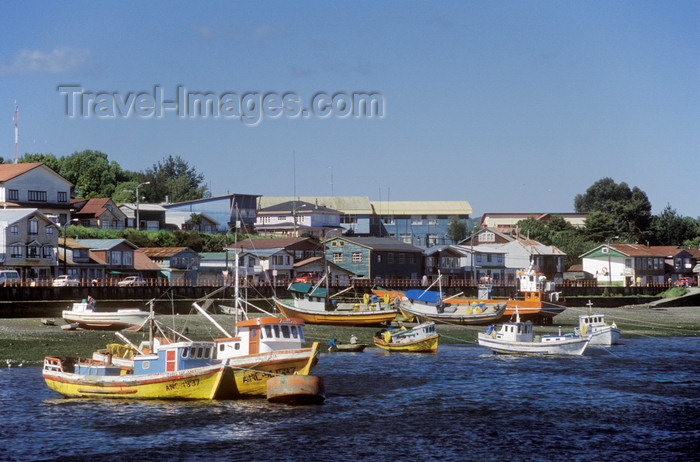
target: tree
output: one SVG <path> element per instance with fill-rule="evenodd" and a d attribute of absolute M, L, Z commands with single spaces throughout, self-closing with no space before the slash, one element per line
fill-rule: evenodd
<path fill-rule="evenodd" d="M 588 188 L 585 194 L 579 194 L 575 197 L 574 205 L 577 212 L 599 213 L 590 223 L 596 225 L 595 229 L 587 231 L 588 236 L 597 236 L 596 240 L 600 238 L 603 231 L 608 235 L 602 237 L 601 241 L 618 234 L 622 239 L 632 242 L 644 241 L 651 221 L 651 205 L 646 194 L 637 187 L 631 188 L 624 182 L 617 184 L 610 178 L 605 178 L 598 181 Z"/>
<path fill-rule="evenodd" d="M 117 184 L 133 179 L 133 174 L 125 171 L 115 162 L 109 162 L 107 154 L 98 151 L 86 150 L 59 159 L 59 174 L 75 185 L 75 189 L 79 192 L 75 195 L 84 198 L 111 197 L 115 191 Z"/>
<path fill-rule="evenodd" d="M 60 162 L 55 155 L 51 154 L 44 154 L 38 153 L 34 154 L 26 153 L 25 155 L 18 159 L 18 163 L 24 163 L 43 162 L 48 167 L 52 169 L 53 171 L 58 172 L 60 168 Z"/>
<path fill-rule="evenodd" d="M 466 238 L 467 234 L 467 226 L 464 221 L 460 220 L 458 216 L 454 216 L 449 222 L 447 226 L 447 235 L 450 240 L 455 244 L 461 241 Z"/>
<path fill-rule="evenodd" d="M 690 217 L 683 217 L 678 215 L 676 211 L 668 204 L 661 213 L 652 217 L 649 235 L 649 240 L 652 245 L 683 245 L 684 242 L 693 240 L 700 237 L 700 225 L 697 220 Z"/>
<path fill-rule="evenodd" d="M 166 198 L 173 202 L 179 202 L 200 199 L 209 195 L 208 187 L 204 184 L 204 176 L 198 172 L 179 156 L 174 157 L 170 155 L 140 175 L 138 179 L 140 183 L 150 181 L 150 185 L 144 189 L 144 194 L 148 202 L 165 202 Z"/>

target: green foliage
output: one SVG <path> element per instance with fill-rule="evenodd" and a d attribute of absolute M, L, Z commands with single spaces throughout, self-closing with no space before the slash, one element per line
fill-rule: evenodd
<path fill-rule="evenodd" d="M 680 245 L 687 241 L 691 243 L 695 240 L 700 240 L 700 225 L 697 220 L 690 217 L 683 217 L 678 215 L 675 210 L 668 204 L 661 213 L 652 218 L 649 233 L 649 240 L 651 245 Z"/>
<path fill-rule="evenodd" d="M 115 192 L 117 184 L 132 179 L 132 174 L 126 172 L 115 162 L 109 162 L 107 154 L 97 151 L 86 150 L 81 152 L 77 152 L 67 157 L 62 157 L 59 161 L 59 174 L 75 185 L 75 189 L 80 192 L 77 197 L 87 198 L 110 197 Z"/>
<path fill-rule="evenodd" d="M 138 176 L 140 182 L 150 181 L 151 184 L 146 186 L 143 190 L 148 202 L 156 203 L 165 201 L 167 196 L 171 202 L 179 202 L 200 199 L 209 195 L 208 187 L 204 184 L 204 176 L 198 172 L 179 156 L 174 157 L 170 155 Z"/>
<path fill-rule="evenodd" d="M 449 222 L 447 228 L 447 235 L 450 240 L 455 244 L 461 241 L 466 238 L 467 234 L 467 225 L 464 221 L 460 220 L 458 216 L 454 216 Z"/>
<path fill-rule="evenodd" d="M 617 184 L 610 178 L 605 178 L 598 181 L 588 188 L 585 194 L 579 194 L 575 197 L 574 204 L 577 212 L 588 212 L 596 215 L 586 220 L 587 234 L 589 238 L 602 242 L 613 236 L 619 236 L 624 240 L 631 242 L 644 242 L 651 220 L 651 205 L 646 194 L 637 187 L 631 188 L 624 182 Z"/>
<path fill-rule="evenodd" d="M 659 294 L 662 298 L 673 298 L 682 296 L 688 293 L 688 289 L 687 289 L 683 287 L 673 287 Z"/>
<path fill-rule="evenodd" d="M 553 216 L 547 224 L 543 221 L 530 217 L 517 223 L 516 227 L 521 228 L 522 234 L 545 245 L 551 245 L 556 247 L 566 254 L 565 264 L 567 268 L 573 265 L 581 263 L 580 255 L 594 248 L 597 244 L 587 239 L 583 231 L 573 226 L 562 217 L 558 216 Z"/>
<path fill-rule="evenodd" d="M 25 155 L 18 159 L 18 163 L 26 163 L 43 162 L 50 168 L 57 173 L 60 167 L 60 162 L 55 155 L 51 154 L 47 154 L 35 153 L 37 154 L 26 153 Z"/>

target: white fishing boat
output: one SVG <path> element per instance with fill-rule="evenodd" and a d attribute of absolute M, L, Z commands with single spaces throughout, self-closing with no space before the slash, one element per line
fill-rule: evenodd
<path fill-rule="evenodd" d="M 574 332 L 577 336 L 586 337 L 590 337 L 590 345 L 597 345 L 610 346 L 618 343 L 620 336 L 620 330 L 615 323 L 609 324 L 605 322 L 605 318 L 603 314 L 586 314 L 579 316 L 579 325 Z"/>
<path fill-rule="evenodd" d="M 101 330 L 118 330 L 137 331 L 144 325 L 149 316 L 149 312 L 137 309 L 119 309 L 116 311 L 96 311 L 94 303 L 88 303 L 86 299 L 81 302 L 73 303 L 71 310 L 62 310 L 62 316 L 65 321 L 71 325 L 76 325 L 84 329 Z"/>
<path fill-rule="evenodd" d="M 478 345 L 491 349 L 494 353 L 507 354 L 536 354 L 559 355 L 582 355 L 590 341 L 590 337 L 582 337 L 571 334 L 562 335 L 561 328 L 558 335 L 534 335 L 532 322 L 520 322 L 519 316 L 516 311 L 516 322 L 503 323 L 499 330 L 494 326 L 488 326 L 486 333 L 478 333 Z"/>

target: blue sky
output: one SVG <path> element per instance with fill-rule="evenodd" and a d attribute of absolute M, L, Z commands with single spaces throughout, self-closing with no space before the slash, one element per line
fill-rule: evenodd
<path fill-rule="evenodd" d="M 700 4 L 696 1 L 636 1 L 282 2 L 61 2 L 4 2 L 0 4 L 0 112 L 0 157 L 14 158 L 14 100 L 20 107 L 19 153 L 51 153 L 59 157 L 87 149 L 100 150 L 127 170 L 143 171 L 169 155 L 179 155 L 205 176 L 213 194 L 246 193 L 274 196 L 309 195 L 368 196 L 373 200 L 468 200 L 477 216 L 486 212 L 570 212 L 576 195 L 606 176 L 646 191 L 656 214 L 669 204 L 683 215 L 698 217 L 697 176 L 700 165 Z M 155 113 L 154 91 L 173 103 L 179 91 L 209 93 L 229 110 L 215 115 L 180 116 L 173 108 Z M 374 94 L 381 103 L 382 115 L 344 115 L 342 104 L 355 93 Z M 247 114 L 261 114 L 256 124 L 240 120 L 234 104 L 245 95 L 256 104 Z M 314 95 L 336 95 L 337 108 L 311 111 Z M 67 93 L 58 87 L 74 86 L 75 97 L 88 101 L 67 117 Z M 140 115 L 134 108 L 121 114 L 107 109 L 132 102 L 139 92 L 143 100 Z M 292 95 L 291 111 L 280 110 L 274 96 Z M 104 94 L 98 112 L 87 94 Z M 266 94 L 272 94 L 265 113 L 256 110 Z"/>

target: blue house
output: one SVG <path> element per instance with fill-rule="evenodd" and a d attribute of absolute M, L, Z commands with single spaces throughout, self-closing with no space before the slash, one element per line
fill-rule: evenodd
<path fill-rule="evenodd" d="M 412 245 L 403 243 L 395 239 L 387 238 L 363 237 L 343 237 L 330 238 L 326 242 L 326 259 L 331 262 L 355 274 L 356 278 L 379 279 L 385 278 L 398 279 L 418 279 L 422 273 L 423 260 L 422 249 Z"/>
<path fill-rule="evenodd" d="M 161 204 L 168 211 L 174 211 L 204 214 L 218 223 L 217 228 L 218 232 L 226 232 L 238 227 L 245 232 L 253 229 L 256 219 L 256 211 L 258 195 L 240 194 L 229 194 L 225 195 L 169 204 Z"/>

